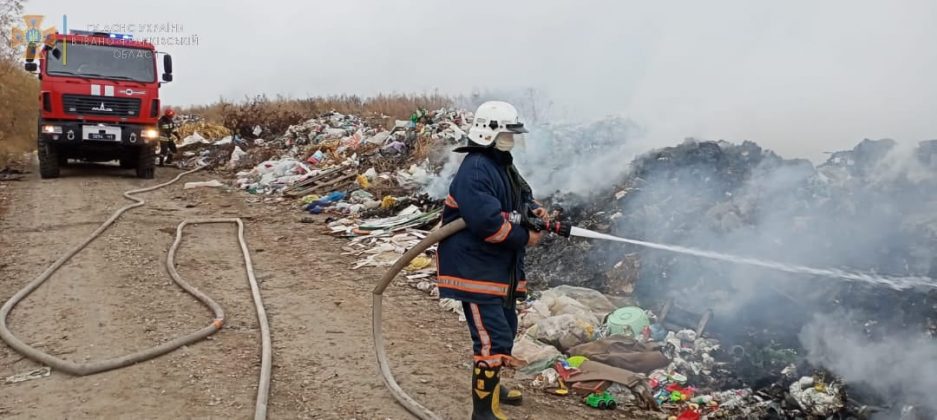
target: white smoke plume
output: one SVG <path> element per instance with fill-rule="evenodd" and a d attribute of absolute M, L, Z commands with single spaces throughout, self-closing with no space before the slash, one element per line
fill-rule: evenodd
<path fill-rule="evenodd" d="M 850 316 L 843 314 L 817 315 L 802 329 L 799 338 L 807 354 L 808 362 L 828 369 L 848 383 L 864 385 L 889 398 L 889 402 L 896 406 L 880 418 L 896 418 L 901 405 L 919 405 L 937 412 L 937 401 L 932 397 L 937 385 L 937 340 L 925 334 L 898 330 L 891 331 L 887 336 L 874 339 L 859 331 L 845 327 L 857 324 Z"/>
<path fill-rule="evenodd" d="M 526 138 L 526 145 L 513 152 L 517 167 L 533 189 L 535 197 L 541 198 L 558 193 L 574 193 L 585 197 L 606 190 L 619 180 L 628 169 L 627 163 L 640 152 L 640 128 L 631 121 L 618 117 L 609 117 L 591 122 L 575 124 L 543 124 L 532 127 Z"/>
<path fill-rule="evenodd" d="M 544 198 L 557 193 L 572 193 L 586 197 L 608 189 L 628 171 L 628 162 L 641 151 L 640 128 L 630 121 L 619 117 L 608 117 L 587 123 L 565 124 L 546 123 L 528 126 L 530 132 L 522 136 L 523 140 L 517 142 L 512 153 L 517 167 L 533 189 L 535 198 Z M 446 150 L 434 155 L 432 160 L 440 167 L 438 174 L 424 187 L 424 192 L 435 198 L 445 197 L 449 185 L 465 155 Z"/>
<path fill-rule="evenodd" d="M 450 183 L 458 170 L 465 155 L 461 153 L 457 153 L 446 150 L 441 157 L 438 153 L 435 157 L 435 160 L 443 162 L 442 166 L 437 175 L 429 179 L 429 183 L 424 188 L 424 192 L 434 199 L 441 199 L 446 197 L 448 193 Z"/>

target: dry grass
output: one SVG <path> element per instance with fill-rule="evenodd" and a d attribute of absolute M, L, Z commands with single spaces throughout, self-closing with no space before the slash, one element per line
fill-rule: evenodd
<path fill-rule="evenodd" d="M 0 169 L 9 161 L 18 158 L 25 153 L 35 150 L 36 145 L 39 85 L 35 76 L 25 72 L 20 61 L 14 59 L 0 58 Z"/>
<path fill-rule="evenodd" d="M 251 138 L 255 126 L 259 126 L 267 133 L 282 133 L 290 126 L 329 111 L 362 116 L 371 123 L 393 123 L 386 118 L 405 119 L 417 108 L 436 109 L 452 105 L 454 101 L 447 97 L 439 95 L 408 95 L 400 94 L 382 95 L 367 98 L 354 95 L 345 95 L 299 99 L 279 97 L 271 99 L 263 95 L 236 102 L 221 101 L 211 104 L 180 109 L 179 113 L 199 115 L 207 121 L 218 122 L 243 137 Z"/>
<path fill-rule="evenodd" d="M 181 125 L 178 130 L 180 137 L 183 139 L 197 132 L 198 134 L 207 139 L 212 140 L 217 140 L 222 138 L 231 134 L 230 130 L 220 125 L 206 121 L 201 121 L 197 122 L 189 122 Z"/>

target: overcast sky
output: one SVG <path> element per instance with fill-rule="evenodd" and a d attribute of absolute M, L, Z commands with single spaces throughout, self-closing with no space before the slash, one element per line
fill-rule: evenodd
<path fill-rule="evenodd" d="M 61 14 L 68 14 L 70 28 L 85 29 L 90 24 L 181 23 L 184 36 L 198 35 L 198 46 L 160 46 L 175 57 L 175 81 L 161 92 L 167 103 L 192 104 L 261 93 L 301 96 L 344 93 L 415 92 L 470 93 L 474 91 L 507 91 L 534 88 L 551 102 L 556 119 L 577 120 L 619 113 L 645 126 L 650 144 L 670 145 L 690 136 L 737 141 L 751 139 L 788 157 L 823 158 L 822 152 L 850 147 L 863 138 L 890 137 L 905 143 L 937 137 L 937 2 L 927 0 L 889 1 L 494 1 L 390 0 L 278 1 L 162 0 L 156 1 L 28 0 L 25 12 L 47 15 L 47 22 L 61 26 Z"/>

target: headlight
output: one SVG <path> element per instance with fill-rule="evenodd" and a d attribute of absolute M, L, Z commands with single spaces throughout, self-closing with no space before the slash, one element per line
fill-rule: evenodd
<path fill-rule="evenodd" d="M 143 138 L 148 139 L 155 139 L 159 137 L 159 133 L 157 129 L 149 128 L 145 129 L 143 129 L 141 134 Z"/>
<path fill-rule="evenodd" d="M 44 125 L 42 128 L 42 132 L 46 134 L 61 134 L 62 132 L 62 126 Z"/>

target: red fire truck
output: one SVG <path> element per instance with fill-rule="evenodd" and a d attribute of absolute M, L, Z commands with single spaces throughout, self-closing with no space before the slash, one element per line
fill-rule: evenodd
<path fill-rule="evenodd" d="M 131 36 L 98 32 L 72 31 L 69 35 L 57 34 L 38 51 L 34 46 L 26 61 L 25 70 L 39 73 L 41 91 L 39 101 L 38 151 L 41 178 L 54 178 L 59 176 L 61 167 L 67 164 L 70 159 L 98 162 L 118 160 L 121 168 L 134 169 L 139 178 L 153 178 L 158 137 L 157 122 L 160 112 L 159 87 L 163 83 L 172 81 L 172 59 L 167 53 L 163 55 L 163 73 L 160 81 L 157 76 L 157 52 L 151 43 L 132 40 Z"/>

